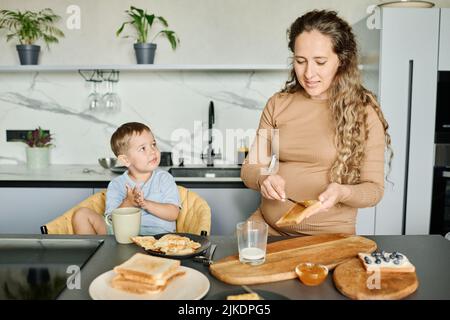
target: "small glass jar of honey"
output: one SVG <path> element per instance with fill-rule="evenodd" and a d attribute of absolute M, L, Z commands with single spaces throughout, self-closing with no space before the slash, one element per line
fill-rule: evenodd
<path fill-rule="evenodd" d="M 326 266 L 319 264 L 311 263 L 305 262 L 307 263 L 301 263 L 295 267 L 295 271 L 299 278 L 302 283 L 309 286 L 315 286 L 321 284 L 326 278 L 328 274 L 328 269 Z"/>

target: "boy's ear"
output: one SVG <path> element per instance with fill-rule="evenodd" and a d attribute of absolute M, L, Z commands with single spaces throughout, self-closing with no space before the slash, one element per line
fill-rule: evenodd
<path fill-rule="evenodd" d="M 124 166 L 129 167 L 130 164 L 126 155 L 121 154 L 121 155 L 118 156 L 118 158 L 119 162 L 123 164 Z"/>

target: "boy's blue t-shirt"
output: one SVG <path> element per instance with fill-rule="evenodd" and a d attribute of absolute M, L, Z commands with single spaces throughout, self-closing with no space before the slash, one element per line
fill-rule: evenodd
<path fill-rule="evenodd" d="M 180 202 L 178 189 L 176 184 L 172 175 L 166 171 L 157 168 L 153 172 L 149 180 L 142 185 L 141 182 L 140 187 L 143 193 L 144 199 L 165 204 L 173 204 L 180 208 Z M 106 204 L 105 215 L 108 215 L 121 204 L 126 197 L 126 183 L 133 189 L 137 184 L 131 179 L 127 171 L 119 177 L 113 179 L 108 185 L 106 196 Z M 160 233 L 176 232 L 176 221 L 168 221 L 160 218 L 142 209 L 141 212 L 141 235 L 152 235 Z M 113 233 L 109 228 L 108 233 Z"/>

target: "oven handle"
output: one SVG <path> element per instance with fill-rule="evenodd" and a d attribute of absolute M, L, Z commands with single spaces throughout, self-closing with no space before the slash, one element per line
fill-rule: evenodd
<path fill-rule="evenodd" d="M 445 178 L 450 178 L 450 171 L 443 171 L 442 173 L 442 177 Z"/>

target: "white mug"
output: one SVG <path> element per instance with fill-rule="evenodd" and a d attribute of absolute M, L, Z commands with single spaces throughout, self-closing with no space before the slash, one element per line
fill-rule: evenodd
<path fill-rule="evenodd" d="M 112 211 L 110 215 L 105 216 L 105 222 L 110 226 L 112 226 L 117 243 L 125 244 L 132 243 L 131 237 L 138 236 L 140 232 L 141 220 L 141 209 L 133 207 L 126 207 L 122 208 L 118 208 Z"/>

